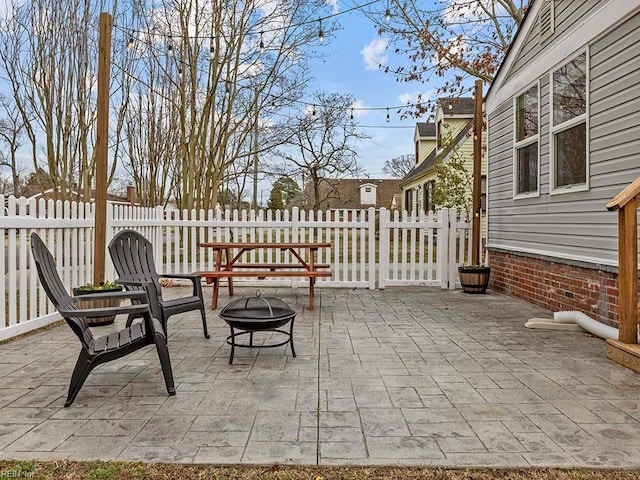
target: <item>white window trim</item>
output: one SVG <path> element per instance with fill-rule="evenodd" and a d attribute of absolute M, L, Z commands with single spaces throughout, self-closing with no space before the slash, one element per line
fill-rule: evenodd
<path fill-rule="evenodd" d="M 549 113 L 550 135 L 549 141 L 550 173 L 550 195 L 559 195 L 590 190 L 590 155 L 589 144 L 590 90 L 590 62 L 589 47 L 587 45 L 561 63 L 555 66 L 549 73 Z M 553 75 L 555 71 L 564 66 L 582 54 L 585 54 L 585 76 L 586 102 L 584 114 L 564 122 L 558 126 L 554 125 L 553 98 Z M 586 139 L 585 152 L 585 183 L 581 184 L 563 186 L 557 187 L 555 175 L 556 170 L 555 145 L 555 135 L 581 123 L 585 123 L 585 135 Z"/>
<path fill-rule="evenodd" d="M 519 93 L 513 97 L 513 119 L 514 119 L 512 156 L 513 160 L 513 198 L 518 199 L 540 197 L 540 166 L 540 137 L 541 115 L 541 98 L 540 89 L 541 87 L 539 79 L 529 85 Z M 536 135 L 520 141 L 517 140 L 517 127 L 516 123 L 517 117 L 517 98 L 535 85 L 537 86 L 538 104 L 538 131 Z M 535 142 L 538 144 L 537 153 L 537 187 L 536 191 L 517 193 L 518 175 L 517 150 Z"/>

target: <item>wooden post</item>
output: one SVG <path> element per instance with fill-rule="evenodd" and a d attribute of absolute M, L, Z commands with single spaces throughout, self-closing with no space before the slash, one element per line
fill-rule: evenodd
<path fill-rule="evenodd" d="M 628 344 L 637 344 L 637 299 L 638 277 L 637 260 L 638 256 L 637 239 L 637 216 L 638 200 L 635 198 L 618 210 L 619 232 L 619 269 L 618 273 L 619 291 L 619 341 Z"/>
<path fill-rule="evenodd" d="M 483 84 L 482 80 L 476 80 L 474 98 L 475 99 L 473 139 L 473 182 L 472 209 L 473 213 L 472 224 L 472 265 L 476 265 L 480 263 L 480 224 L 481 202 L 481 177 L 482 155 L 482 142 L 483 114 L 482 110 L 483 102 L 482 88 Z"/>
<path fill-rule="evenodd" d="M 101 12 L 99 19 L 98 85 L 97 98 L 97 120 L 95 178 L 95 206 L 94 229 L 94 270 L 93 279 L 95 285 L 105 280 L 106 230 L 106 206 L 108 138 L 109 128 L 108 122 L 111 42 L 112 17 L 109 13 Z"/>
<path fill-rule="evenodd" d="M 618 211 L 618 314 L 618 340 L 607 339 L 607 354 L 608 358 L 635 371 L 640 373 L 640 349 L 637 338 L 638 315 L 636 308 L 638 297 L 638 268 L 637 264 L 638 250 L 637 210 L 640 205 L 640 177 L 638 177 L 606 205 L 609 211 Z"/>

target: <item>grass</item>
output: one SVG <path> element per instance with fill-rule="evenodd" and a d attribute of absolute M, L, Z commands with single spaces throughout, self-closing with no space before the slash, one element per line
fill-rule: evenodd
<path fill-rule="evenodd" d="M 435 480 L 492 480 L 497 479 L 518 480 L 636 480 L 640 475 L 640 469 L 544 469 L 540 468 L 522 469 L 456 469 L 434 468 L 370 467 L 281 466 L 277 464 L 269 466 L 218 466 L 125 462 L 20 461 L 0 461 L 0 478 L 27 478 L 65 480 L 87 479 L 96 480 L 139 480 L 148 479 L 167 480 L 172 479 L 191 480 L 199 479 L 286 480 L 330 480 L 334 479 L 349 480 L 373 480 L 377 479 L 410 480 L 416 479 Z"/>

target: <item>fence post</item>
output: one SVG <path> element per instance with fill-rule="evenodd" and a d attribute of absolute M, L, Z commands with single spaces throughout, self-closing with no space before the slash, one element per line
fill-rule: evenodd
<path fill-rule="evenodd" d="M 291 213 L 291 241 L 294 243 L 299 241 L 298 228 L 299 230 L 299 223 L 300 211 L 298 207 L 293 207 Z"/>
<path fill-rule="evenodd" d="M 455 208 L 449 209 L 449 237 L 448 260 L 447 264 L 448 268 L 448 289 L 456 289 L 457 267 L 457 262 L 456 258 L 457 248 L 457 212 Z M 463 237 L 460 241 L 464 241 Z"/>
<path fill-rule="evenodd" d="M 378 283 L 378 289 L 385 289 L 385 281 L 388 276 L 388 269 L 390 245 L 389 238 L 390 211 L 384 208 L 381 208 L 379 218 L 379 251 L 378 270 L 379 274 Z"/>
<path fill-rule="evenodd" d="M 448 222 L 449 218 L 448 209 L 443 207 L 438 213 L 437 244 L 437 275 L 440 280 L 442 289 L 447 289 L 449 286 L 448 271 L 449 273 L 448 263 L 449 227 Z"/>
<path fill-rule="evenodd" d="M 115 235 L 114 228 L 114 205 L 107 203 L 106 205 L 105 228 L 105 241 L 104 245 L 105 249 L 105 263 L 106 267 L 105 272 L 105 278 L 102 280 L 109 280 L 113 281 L 115 277 L 114 268 L 109 254 L 108 253 L 108 246 Z"/>
<path fill-rule="evenodd" d="M 375 247 L 376 227 L 375 220 L 376 213 L 374 208 L 370 207 L 368 210 L 368 226 L 367 230 L 368 238 L 368 263 L 369 267 L 368 271 L 369 285 L 369 289 L 375 289 L 375 274 L 376 272 Z"/>

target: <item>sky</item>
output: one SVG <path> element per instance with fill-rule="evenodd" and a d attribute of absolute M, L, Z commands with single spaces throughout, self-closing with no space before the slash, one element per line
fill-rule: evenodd
<path fill-rule="evenodd" d="M 388 45 L 388 39 L 378 35 L 376 26 L 361 12 L 356 10 L 334 17 L 341 27 L 332 38 L 326 39 L 320 49 L 325 58 L 311 61 L 312 73 L 315 78 L 314 88 L 319 91 L 352 95 L 359 106 L 370 108 L 375 107 L 396 107 L 410 102 L 415 103 L 418 94 L 423 93 L 424 98 L 433 98 L 429 84 L 398 82 L 392 74 L 384 72 L 384 68 L 379 68 L 378 64 L 389 65 L 391 69 L 407 62 L 395 54 L 393 45 Z M 416 121 L 427 121 L 410 117 L 403 120 L 397 113 L 397 109 L 390 109 L 390 123 L 386 122 L 387 110 L 363 111 L 354 111 L 354 120 L 371 139 L 359 148 L 359 162 L 371 178 L 386 178 L 383 169 L 385 161 L 403 155 L 414 153 L 413 137 Z M 367 3 L 362 0 L 337 0 L 334 9 L 344 11 L 358 4 Z M 384 1 L 380 1 L 376 8 L 384 11 Z"/>

